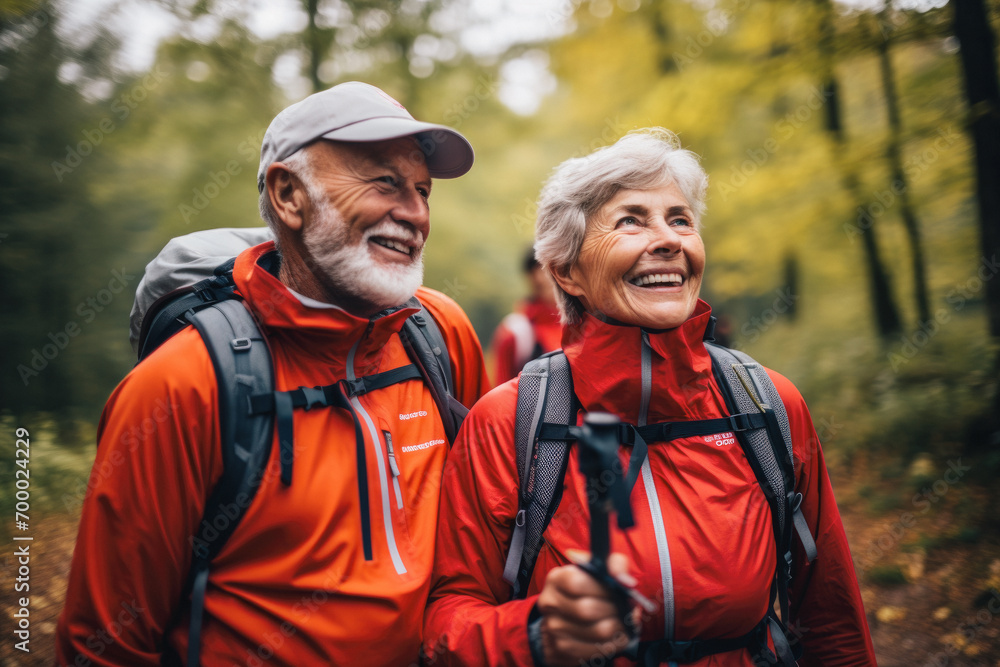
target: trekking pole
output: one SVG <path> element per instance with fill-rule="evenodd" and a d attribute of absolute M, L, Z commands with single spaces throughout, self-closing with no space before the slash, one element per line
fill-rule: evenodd
<path fill-rule="evenodd" d="M 590 513 L 591 547 L 591 561 L 576 564 L 612 591 L 612 598 L 629 633 L 634 635 L 634 629 L 630 619 L 630 599 L 652 613 L 656 605 L 636 591 L 625 586 L 608 573 L 607 564 L 610 551 L 610 510 L 616 511 L 618 527 L 624 529 L 632 528 L 634 523 L 618 453 L 620 442 L 619 430 L 620 420 L 610 413 L 593 412 L 586 415 L 578 440 L 580 469 L 585 477 L 587 496 Z"/>

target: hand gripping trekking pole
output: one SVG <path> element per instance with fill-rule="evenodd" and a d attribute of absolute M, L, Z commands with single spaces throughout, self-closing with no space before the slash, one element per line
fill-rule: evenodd
<path fill-rule="evenodd" d="M 634 524 L 618 452 L 620 443 L 619 428 L 620 420 L 612 414 L 594 411 L 586 416 L 578 439 L 580 468 L 586 479 L 587 496 L 590 513 L 591 547 L 591 561 L 577 565 L 600 582 L 611 591 L 613 600 L 630 635 L 634 635 L 634 629 L 631 619 L 629 599 L 633 600 L 649 611 L 654 611 L 653 603 L 637 592 L 625 586 L 609 574 L 607 564 L 610 551 L 609 516 L 612 509 L 616 512 L 619 529 L 630 529 Z"/>

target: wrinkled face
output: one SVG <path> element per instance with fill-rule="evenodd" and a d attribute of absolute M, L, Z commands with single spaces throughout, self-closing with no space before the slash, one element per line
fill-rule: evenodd
<path fill-rule="evenodd" d="M 313 149 L 309 184 L 309 210 L 304 221 L 303 243 L 320 280 L 347 306 L 356 311 L 376 311 L 405 302 L 415 293 L 423 278 L 422 250 L 430 230 L 428 199 L 432 183 L 422 153 L 411 138 L 370 143 L 319 142 Z"/>
<path fill-rule="evenodd" d="M 648 190 L 621 190 L 589 219 L 580 254 L 575 264 L 555 276 L 565 292 L 579 298 L 587 311 L 604 319 L 651 329 L 665 329 L 677 327 L 690 317 L 697 303 L 705 265 L 705 250 L 690 205 L 676 185 L 672 183 Z"/>

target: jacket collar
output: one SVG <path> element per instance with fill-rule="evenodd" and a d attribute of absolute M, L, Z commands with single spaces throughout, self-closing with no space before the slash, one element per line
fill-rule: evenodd
<path fill-rule="evenodd" d="M 334 356 L 343 356 L 347 350 L 338 341 L 349 346 L 362 337 L 366 337 L 364 349 L 376 350 L 384 346 L 391 336 L 401 330 L 406 319 L 420 309 L 415 298 L 400 306 L 383 311 L 369 318 L 358 317 L 339 307 L 313 307 L 302 303 L 276 276 L 279 261 L 273 240 L 263 244 L 249 248 L 237 257 L 233 272 L 234 282 L 259 322 L 267 329 L 278 330 L 292 338 L 304 337 L 315 344 L 317 336 L 324 336 L 323 346 L 310 345 L 314 348 L 324 347 Z M 316 348 L 315 353 L 322 357 L 322 351 Z"/>
<path fill-rule="evenodd" d="M 705 335 L 712 322 L 711 307 L 700 299 L 692 316 L 678 328 L 658 331 L 644 331 L 640 327 L 606 323 L 586 313 L 582 322 L 566 328 L 563 334 L 563 347 L 571 368 L 576 396 L 586 411 L 600 410 L 613 412 L 628 423 L 637 424 L 642 396 L 642 351 L 644 335 L 651 349 L 652 389 L 647 423 L 710 418 L 723 415 L 721 397 L 715 388 L 710 356 L 704 346 Z"/>

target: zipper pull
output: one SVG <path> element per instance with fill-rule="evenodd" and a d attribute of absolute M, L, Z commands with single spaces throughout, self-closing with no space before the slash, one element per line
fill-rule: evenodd
<path fill-rule="evenodd" d="M 401 490 L 399 480 L 400 473 L 396 459 L 392 442 L 392 437 L 390 432 L 386 430 L 381 430 L 386 443 L 388 460 L 393 479 L 393 485 L 397 501 L 397 508 L 402 510 L 403 504 Z"/>
<path fill-rule="evenodd" d="M 389 431 L 383 430 L 382 432 L 386 441 L 388 457 L 390 468 L 394 477 L 399 477 L 400 473 L 394 452 L 391 435 Z"/>

